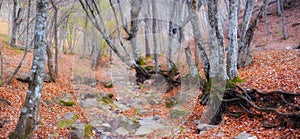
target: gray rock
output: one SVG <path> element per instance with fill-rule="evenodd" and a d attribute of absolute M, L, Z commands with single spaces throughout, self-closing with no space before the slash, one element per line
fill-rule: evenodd
<path fill-rule="evenodd" d="M 178 119 L 188 114 L 189 112 L 185 110 L 181 109 L 173 109 L 172 111 L 171 109 L 170 116 L 172 119 Z"/>
<path fill-rule="evenodd" d="M 213 129 L 219 127 L 215 125 L 204 124 L 200 124 L 198 125 L 197 126 L 197 130 L 200 131 L 205 131 L 209 129 Z"/>
<path fill-rule="evenodd" d="M 135 133 L 136 136 L 143 136 L 149 134 L 154 131 L 157 130 L 161 130 L 165 128 L 166 127 L 158 123 L 153 122 L 149 122 L 147 123 L 143 123 L 141 127 L 139 127 Z"/>
<path fill-rule="evenodd" d="M 120 119 L 119 124 L 120 127 L 124 127 L 125 129 L 130 130 L 130 131 L 135 130 L 141 126 L 140 123 L 135 119 L 137 118 L 130 119 L 124 116 L 123 115 Z"/>
<path fill-rule="evenodd" d="M 96 106 L 98 106 L 99 105 L 96 99 L 95 98 L 93 99 L 87 99 L 80 101 L 80 106 L 84 108 L 90 108 Z"/>
<path fill-rule="evenodd" d="M 88 85 L 93 87 L 94 86 L 99 82 L 99 80 L 94 78 L 89 77 L 85 77 L 77 75 L 73 75 L 72 82 L 74 84 L 83 84 Z"/>
<path fill-rule="evenodd" d="M 156 122 L 159 118 L 157 120 L 157 116 L 155 117 L 152 116 L 139 120 L 139 122 L 141 126 L 142 127 L 139 127 L 135 133 L 136 136 L 141 136 L 149 134 L 154 131 L 156 130 L 160 130 L 165 128 L 165 126 Z M 156 121 L 153 120 L 156 119 Z"/>
<path fill-rule="evenodd" d="M 115 132 L 116 134 L 121 136 L 125 136 L 129 134 L 129 131 L 127 130 L 123 127 L 119 127 Z"/>
<path fill-rule="evenodd" d="M 125 111 L 130 109 L 129 106 L 126 105 L 126 103 L 123 103 L 118 101 L 114 101 L 114 104 L 118 107 L 117 110 L 121 112 Z"/>
<path fill-rule="evenodd" d="M 103 123 L 101 126 L 103 127 L 103 131 L 106 132 L 111 132 L 112 130 L 112 129 L 111 125 L 107 123 Z"/>
<path fill-rule="evenodd" d="M 84 138 L 84 131 L 85 125 L 79 122 L 80 123 L 76 123 L 72 125 L 71 136 L 72 139 L 80 139 Z"/>
<path fill-rule="evenodd" d="M 140 114 L 144 114 L 148 113 L 148 111 L 140 107 L 138 107 L 137 110 Z"/>
<path fill-rule="evenodd" d="M 112 88 L 113 86 L 113 82 L 111 81 L 105 81 L 107 82 L 102 82 L 103 86 L 106 88 Z"/>
<path fill-rule="evenodd" d="M 249 134 L 244 131 L 244 132 L 241 133 L 235 137 L 233 138 L 236 139 L 257 139 L 257 137 L 251 134 Z"/>
<path fill-rule="evenodd" d="M 95 93 L 85 93 L 82 97 L 82 99 L 89 99 L 98 98 L 101 96 L 99 94 Z"/>

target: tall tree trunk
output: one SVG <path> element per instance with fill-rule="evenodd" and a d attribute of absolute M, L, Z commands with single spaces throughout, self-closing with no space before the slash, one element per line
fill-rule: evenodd
<path fill-rule="evenodd" d="M 289 37 L 288 36 L 286 32 L 285 25 L 285 17 L 284 12 L 283 5 L 281 1 L 282 0 L 277 0 L 278 12 L 280 13 L 277 13 L 281 16 L 282 22 L 282 33 L 285 40 Z"/>
<path fill-rule="evenodd" d="M 138 43 L 137 35 L 138 31 L 138 26 L 139 22 L 138 17 L 142 6 L 143 0 L 132 0 L 131 3 L 131 9 L 130 13 L 131 17 L 131 25 L 129 37 L 130 42 L 133 52 L 133 56 L 136 62 L 136 63 L 140 64 L 141 57 L 140 50 L 140 49 L 137 43 Z"/>
<path fill-rule="evenodd" d="M 19 19 L 21 14 L 22 9 L 20 5 L 19 7 L 18 0 L 13 0 L 13 8 L 12 23 L 12 38 L 10 42 L 11 46 L 16 46 L 17 44 L 18 39 L 19 27 L 20 23 Z"/>
<path fill-rule="evenodd" d="M 83 50 L 82 54 L 80 58 L 84 58 L 86 50 L 88 45 L 87 44 L 87 36 L 88 32 L 87 29 L 88 21 L 88 17 L 86 16 L 84 28 L 83 44 Z"/>
<path fill-rule="evenodd" d="M 267 11 L 267 7 L 269 4 L 269 2 L 267 2 L 266 7 L 266 11 L 264 13 L 265 19 L 265 23 L 267 31 L 268 31 L 268 35 L 272 34 L 271 33 L 269 26 L 268 15 Z"/>
<path fill-rule="evenodd" d="M 47 48 L 46 39 L 47 14 L 48 4 L 48 0 L 37 0 L 36 7 L 36 18 L 34 48 L 34 53 L 31 71 L 30 79 L 27 93 L 25 101 L 16 127 L 13 133 L 10 134 L 9 138 L 13 139 L 20 138 L 20 139 L 27 138 L 31 138 L 38 123 L 38 115 L 40 103 L 42 89 L 43 85 L 43 81 L 45 74 L 46 52 L 46 46 Z"/>
<path fill-rule="evenodd" d="M 0 0 L 0 10 L 1 10 L 3 2 L 3 0 Z"/>
<path fill-rule="evenodd" d="M 237 15 L 238 7 L 238 1 L 234 0 L 229 0 L 230 13 L 229 16 L 229 26 L 228 39 L 229 45 L 228 49 L 227 66 L 227 74 L 229 78 L 229 79 L 233 79 L 237 77 L 238 77 L 237 65 L 237 61 L 238 53 L 237 54 L 238 48 L 237 36 L 238 20 L 238 13 Z"/>
<path fill-rule="evenodd" d="M 152 25 L 152 33 L 153 39 L 154 49 L 154 53 L 155 69 L 155 73 L 157 74 L 159 70 L 158 55 L 158 46 L 156 37 L 157 25 L 157 19 L 156 21 L 157 15 L 157 7 L 156 2 L 157 2 L 156 0 L 152 0 L 152 14 L 153 18 Z"/>
<path fill-rule="evenodd" d="M 202 43 L 202 38 L 200 30 L 198 20 L 199 22 L 199 20 L 196 14 L 196 11 L 194 11 L 195 7 L 193 6 L 193 2 L 189 0 L 187 0 L 188 8 L 188 10 L 193 30 L 193 33 L 195 37 L 195 41 L 196 41 L 198 47 L 199 47 L 202 60 L 203 65 L 206 78 L 209 78 L 209 60 L 204 48 L 203 41 Z"/>
<path fill-rule="evenodd" d="M 268 0 L 264 0 L 264 1 L 260 8 L 259 12 L 255 18 L 252 22 L 250 26 L 245 30 L 245 32 L 244 37 L 243 35 L 241 39 L 240 37 L 239 49 L 238 56 L 238 68 L 246 67 L 247 66 L 251 63 L 252 59 L 252 50 L 251 45 L 250 45 L 254 35 L 254 32 L 257 26 L 260 19 L 262 19 L 263 16 L 268 2 Z"/>
<path fill-rule="evenodd" d="M 58 56 L 59 52 L 58 47 L 58 25 L 57 21 L 58 15 L 58 9 L 56 5 L 53 0 L 51 0 L 51 3 L 54 10 L 54 40 L 55 56 L 55 68 L 54 73 L 57 78 L 58 74 Z"/>
<path fill-rule="evenodd" d="M 52 46 L 48 45 L 47 46 L 46 50 L 47 56 L 47 60 L 48 58 L 47 64 L 49 72 L 50 78 L 50 82 L 55 82 L 54 68 L 53 63 L 53 54 L 50 47 Z"/>
<path fill-rule="evenodd" d="M 218 0 L 210 0 L 208 3 L 208 10 L 209 28 L 210 30 L 209 35 L 209 39 L 210 45 L 209 43 L 210 51 L 210 57 L 209 62 L 210 66 L 209 71 L 209 83 L 210 89 L 206 90 L 207 94 L 209 90 L 208 105 L 208 107 L 206 107 L 207 113 L 206 113 L 201 117 L 200 121 L 206 123 L 211 123 L 214 121 L 213 119 L 215 115 L 219 110 L 219 107 L 221 104 L 223 96 L 226 86 L 226 71 L 224 71 L 225 67 L 225 62 L 222 60 L 225 59 L 224 53 L 223 38 L 223 34 L 222 30 L 220 26 L 221 23 L 218 11 Z"/>
<path fill-rule="evenodd" d="M 30 15 L 31 4 L 31 0 L 29 0 L 28 3 L 27 11 L 28 11 L 27 15 L 27 19 L 26 34 L 25 51 L 23 56 L 20 62 L 17 67 L 11 75 L 8 80 L 3 83 L 4 84 L 8 84 L 13 80 L 15 76 L 18 72 L 22 66 L 24 62 L 28 51 L 28 47 L 29 43 L 28 44 L 29 38 L 29 33 Z M 2 72 L 1 74 L 3 74 Z M 3 67 L 2 68 L 3 70 Z"/>
<path fill-rule="evenodd" d="M 149 19 L 145 19 L 145 48 L 146 58 L 151 57 L 150 50 L 149 41 L 148 36 L 149 38 Z"/>
<path fill-rule="evenodd" d="M 172 42 L 176 33 L 177 29 L 175 26 L 176 25 L 172 22 L 175 22 L 174 15 L 175 17 L 175 10 L 173 9 L 176 9 L 176 5 L 175 1 L 171 1 L 169 10 L 170 14 L 169 28 L 168 33 L 168 45 L 166 61 L 167 61 L 167 68 L 169 72 L 172 68 L 172 63 L 174 63 L 173 54 L 173 44 Z"/>
<path fill-rule="evenodd" d="M 246 33 L 248 29 L 251 18 L 254 5 L 256 1 L 257 0 L 248 0 L 246 4 L 243 20 L 242 27 L 240 33 L 239 45 L 238 56 L 238 68 L 241 68 L 245 66 L 245 59 L 244 57 L 247 51 L 246 48 Z"/>

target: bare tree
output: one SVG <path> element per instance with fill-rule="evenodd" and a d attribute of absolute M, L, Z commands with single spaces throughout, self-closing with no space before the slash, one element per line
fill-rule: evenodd
<path fill-rule="evenodd" d="M 196 14 L 195 7 L 193 4 L 193 1 L 189 1 L 189 0 L 187 2 L 189 15 L 193 30 L 193 33 L 195 37 L 195 41 L 197 45 L 200 50 L 200 53 L 202 60 L 203 65 L 206 78 L 209 78 L 209 60 L 206 52 L 204 48 L 204 47 L 200 30 L 198 20 L 199 22 L 199 20 Z"/>
<path fill-rule="evenodd" d="M 9 138 L 13 139 L 20 138 L 31 138 L 35 129 L 38 124 L 38 115 L 40 103 L 42 89 L 43 85 L 43 81 L 45 74 L 46 52 L 47 43 L 46 42 L 47 11 L 48 7 L 48 0 L 37 0 L 36 7 L 36 21 L 35 28 L 34 53 L 31 71 L 30 80 L 26 97 L 17 125 L 14 131 L 10 134 Z"/>
<path fill-rule="evenodd" d="M 285 40 L 289 37 L 288 36 L 286 32 L 285 25 L 285 17 L 284 12 L 283 5 L 281 0 L 277 0 L 278 13 L 281 17 L 282 21 L 282 33 Z"/>
<path fill-rule="evenodd" d="M 229 0 L 229 9 L 230 7 L 229 22 L 228 39 L 229 45 L 228 49 L 227 66 L 227 73 L 229 77 L 229 79 L 233 79 L 237 77 L 238 77 L 237 65 L 237 61 L 238 53 L 237 54 L 238 48 L 237 34 L 238 22 L 238 12 L 237 14 L 238 8 L 238 1 L 234 0 Z"/>
<path fill-rule="evenodd" d="M 22 16 L 24 9 L 22 6 L 23 5 L 19 3 L 18 0 L 13 0 L 13 7 L 12 24 L 12 39 L 10 41 L 11 46 L 16 46 L 18 42 L 18 37 L 20 26 L 20 25 L 22 22 L 23 18 Z"/>
<path fill-rule="evenodd" d="M 252 14 L 253 7 L 252 9 L 254 3 L 252 3 L 248 1 L 246 5 L 246 10 L 244 16 L 243 27 L 242 25 L 241 35 L 239 41 L 238 60 L 238 68 L 246 67 L 247 66 L 251 63 L 252 59 L 252 50 L 251 45 L 250 45 L 254 35 L 256 27 L 257 27 L 259 20 L 261 20 L 264 14 L 268 1 L 269 0 L 264 0 L 263 4 L 261 5 L 259 9 L 259 13 L 256 16 L 251 22 L 251 25 L 250 22 L 250 11 Z"/>
<path fill-rule="evenodd" d="M 18 73 L 24 62 L 28 52 L 29 42 L 28 43 L 29 39 L 29 34 L 30 18 L 31 4 L 31 0 L 28 0 L 27 11 L 27 20 L 26 35 L 26 42 L 25 51 L 22 58 L 17 67 L 8 79 L 8 80 L 3 83 L 4 84 L 9 84 L 14 78 L 17 73 Z"/>
<path fill-rule="evenodd" d="M 248 46 L 246 46 L 246 33 L 248 29 L 251 18 L 254 5 L 256 1 L 257 0 L 248 0 L 246 4 L 246 5 L 244 13 L 242 27 L 240 33 L 239 46 L 238 63 L 238 68 L 242 68 L 242 67 L 246 66 L 245 63 L 245 57 L 247 56 Z"/>
<path fill-rule="evenodd" d="M 54 40 L 55 56 L 55 66 L 54 73 L 57 78 L 58 74 L 58 56 L 59 52 L 58 47 L 58 20 L 57 22 L 58 16 L 58 10 L 57 3 L 54 3 L 54 0 L 51 0 L 51 4 L 54 10 Z"/>
<path fill-rule="evenodd" d="M 175 36 L 175 34 L 177 30 L 174 20 L 175 14 L 176 5 L 176 1 L 171 1 L 170 4 L 169 12 L 170 16 L 169 26 L 168 37 L 168 45 L 166 61 L 167 61 L 167 67 L 169 71 L 173 68 L 172 67 L 171 63 L 174 63 L 173 53 L 174 49 L 173 47 L 173 43 L 172 43 Z"/>
<path fill-rule="evenodd" d="M 156 22 L 157 14 L 157 9 L 156 0 L 152 0 L 152 14 L 153 18 L 152 25 L 152 33 L 153 41 L 154 49 L 154 53 L 155 69 L 155 73 L 157 74 L 159 70 L 158 55 L 158 46 L 156 37 L 157 33 L 156 35 L 157 27 L 157 20 Z"/>
<path fill-rule="evenodd" d="M 138 39 L 137 41 L 138 25 L 139 21 L 138 19 L 140 11 L 142 7 L 143 0 L 131 0 L 131 9 L 130 13 L 131 17 L 130 23 L 131 23 L 130 31 L 129 35 L 128 40 L 130 40 L 130 42 L 133 52 L 133 56 L 136 62 L 139 64 L 141 59 L 140 49 L 138 45 L 137 46 Z"/>
<path fill-rule="evenodd" d="M 121 60 L 123 62 L 130 67 L 136 70 L 139 82 L 140 81 L 142 81 L 146 79 L 146 78 L 150 78 L 150 76 L 146 69 L 141 66 L 135 62 L 135 60 L 130 59 L 130 55 L 127 54 L 129 53 L 122 54 L 117 48 L 116 44 L 114 43 L 113 42 L 111 36 L 109 36 L 107 32 L 108 32 L 106 28 L 99 8 L 95 2 L 96 1 L 85 1 L 79 0 L 84 10 L 92 23 L 95 27 L 101 34 L 108 45 L 113 51 Z M 123 29 L 126 30 L 126 27 Z M 98 21 L 99 19 L 99 23 Z"/>

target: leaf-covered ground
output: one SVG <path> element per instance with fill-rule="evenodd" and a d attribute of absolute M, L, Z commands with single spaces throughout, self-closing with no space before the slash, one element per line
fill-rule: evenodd
<path fill-rule="evenodd" d="M 269 15 L 270 26 L 272 34 L 268 36 L 264 22 L 260 22 L 255 37 L 253 44 L 255 48 L 253 61 L 250 66 L 239 70 L 240 77 L 246 81 L 240 84 L 240 85 L 246 88 L 254 88 L 265 91 L 276 90 L 282 90 L 296 93 L 300 93 L 300 50 L 294 48 L 299 45 L 300 21 L 299 3 L 298 1 L 295 8 L 285 10 L 286 18 L 286 26 L 289 37 L 287 40 L 283 40 L 281 31 L 280 18 L 276 13 L 276 9 L 274 5 L 270 6 L 269 11 L 274 14 Z M 40 124 L 34 136 L 38 138 L 70 138 L 70 128 L 59 128 L 57 125 L 59 119 L 69 112 L 74 112 L 83 123 L 87 122 L 87 115 L 83 113 L 83 110 L 77 102 L 74 89 L 71 82 L 73 70 L 74 55 L 61 55 L 59 63 L 59 76 L 56 83 L 45 83 L 43 89 L 42 97 L 39 116 Z M 186 126 L 191 129 L 187 132 L 183 132 L 174 137 L 183 138 L 216 138 L 222 134 L 222 138 L 232 138 L 242 132 L 246 132 L 255 135 L 259 138 L 300 138 L 300 129 L 295 129 L 282 127 L 270 128 L 261 127 L 265 119 L 272 121 L 277 121 L 274 115 L 268 115 L 264 113 L 262 117 L 249 117 L 247 114 L 237 115 L 230 113 L 226 113 L 222 122 L 218 128 L 209 130 L 204 134 L 196 134 L 194 121 L 199 117 L 203 110 L 203 106 L 197 105 Z M 0 102 L 0 134 L 0 138 L 6 138 L 16 125 L 26 94 L 27 84 L 17 81 L 15 78 L 10 84 L 0 87 L 0 97 L 10 102 L 10 106 Z M 10 48 L 5 42 L 5 38 L 2 34 L 0 43 L 4 60 L 4 81 L 11 74 L 21 59 L 23 51 Z M 67 107 L 54 102 L 55 98 L 64 95 L 60 92 L 67 92 L 71 94 L 71 98 L 76 104 L 75 106 Z M 32 57 L 32 53 L 29 53 L 23 66 L 19 72 L 29 72 Z M 103 70 L 100 68 L 96 75 L 101 79 L 105 79 Z M 107 92 L 114 93 L 114 89 L 108 89 L 103 87 L 103 85 L 98 84 L 100 88 Z M 129 116 L 135 114 L 134 110 L 129 110 L 123 114 Z M 229 110 L 238 112 L 243 110 L 233 107 Z M 164 107 L 156 107 L 163 109 L 162 111 L 168 110 Z M 149 135 L 148 138 L 154 138 L 154 135 Z M 166 95 L 172 95 L 172 92 L 168 94 Z M 161 113 L 162 117 L 165 114 Z"/>

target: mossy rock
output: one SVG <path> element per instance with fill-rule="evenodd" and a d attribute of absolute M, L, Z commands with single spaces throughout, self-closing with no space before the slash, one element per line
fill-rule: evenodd
<path fill-rule="evenodd" d="M 188 111 L 181 109 L 174 109 L 170 111 L 170 117 L 173 119 L 177 119 L 181 118 L 189 113 Z"/>
<path fill-rule="evenodd" d="M 113 82 L 111 81 L 107 81 L 109 82 L 102 82 L 103 86 L 106 88 L 113 88 Z"/>
<path fill-rule="evenodd" d="M 74 116 L 70 119 L 62 119 L 58 121 L 57 127 L 62 128 L 67 128 L 71 126 L 71 125 L 75 123 L 78 118 L 77 115 L 72 115 Z"/>
<path fill-rule="evenodd" d="M 92 137 L 93 133 L 92 130 L 93 132 L 93 127 L 91 125 L 85 124 L 84 127 L 84 137 L 88 138 Z"/>
<path fill-rule="evenodd" d="M 60 99 L 59 103 L 60 101 L 60 105 L 61 104 L 64 106 L 73 106 L 77 104 L 73 101 L 69 100 Z"/>
<path fill-rule="evenodd" d="M 174 105 L 178 103 L 177 102 L 175 98 L 171 97 L 172 98 L 169 98 L 165 100 L 165 104 L 166 108 L 170 108 L 174 106 L 176 106 Z"/>
<path fill-rule="evenodd" d="M 114 95 L 112 94 L 105 94 L 99 99 L 103 102 L 105 103 L 103 104 L 109 104 L 113 103 L 113 99 Z"/>

